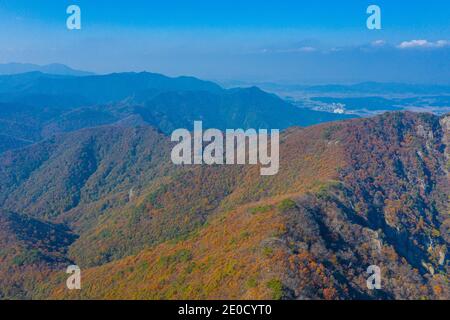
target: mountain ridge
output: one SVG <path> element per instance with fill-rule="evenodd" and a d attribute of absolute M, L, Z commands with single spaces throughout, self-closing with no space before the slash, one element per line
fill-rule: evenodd
<path fill-rule="evenodd" d="M 40 65 L 28 63 L 7 63 L 3 64 L 0 64 L 0 75 L 5 75 L 18 74 L 30 72 L 39 72 L 58 75 L 62 75 L 83 76 L 92 75 L 95 73 L 80 70 L 76 70 L 67 66 L 63 64 L 55 63 L 44 65 Z"/>

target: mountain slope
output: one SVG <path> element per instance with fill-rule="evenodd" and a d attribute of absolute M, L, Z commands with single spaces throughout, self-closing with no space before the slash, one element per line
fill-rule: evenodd
<path fill-rule="evenodd" d="M 16 149 L 23 147 L 29 144 L 31 142 L 29 141 L 18 138 L 13 137 L 6 135 L 0 134 L 0 153 L 1 153 L 7 150 Z"/>
<path fill-rule="evenodd" d="M 166 138 L 152 128 L 147 127 L 133 128 L 117 126 L 107 126 L 81 130 L 71 134 L 61 135 L 45 141 L 14 152 L 8 152 L 0 157 L 0 174 L 2 181 L 0 188 L 1 192 L 0 201 L 3 208 L 10 208 L 40 218 L 56 217 L 61 214 L 80 204 L 94 201 L 107 195 L 112 191 L 116 193 L 125 190 L 134 183 L 143 183 L 158 172 L 159 168 L 163 168 L 165 164 L 161 158 L 163 154 L 167 156 L 169 146 L 164 144 Z"/>
<path fill-rule="evenodd" d="M 52 270 L 59 270 L 71 262 L 66 256 L 68 246 L 76 239 L 76 235 L 70 232 L 66 226 L 54 224 L 27 217 L 16 213 L 0 210 L 0 241 L 1 245 L 0 254 L 0 298 L 5 299 L 13 299 L 19 297 L 24 297 L 31 298 L 30 293 L 50 274 Z"/>

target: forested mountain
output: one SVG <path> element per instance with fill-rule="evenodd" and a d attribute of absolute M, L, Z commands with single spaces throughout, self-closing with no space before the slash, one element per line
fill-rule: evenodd
<path fill-rule="evenodd" d="M 162 131 L 171 129 L 178 122 L 169 116 L 158 130 L 148 125 L 152 118 L 146 111 L 151 101 L 138 105 L 122 122 L 61 134 L 24 148 L 0 154 L 0 198 L 2 263 L 0 296 L 10 298 L 169 298 L 378 299 L 449 299 L 448 254 L 450 222 L 448 211 L 449 188 L 448 169 L 449 118 L 417 113 L 389 113 L 370 118 L 327 123 L 304 128 L 292 127 L 283 131 L 280 142 L 280 170 L 276 176 L 260 176 L 258 166 L 173 166 L 170 160 L 171 142 Z M 167 106 L 170 116 L 177 104 L 185 100 L 186 107 L 180 106 L 182 123 L 188 123 L 203 107 L 196 93 L 185 91 L 155 96 L 153 103 L 154 111 Z M 266 115 L 276 97 L 268 97 L 256 88 L 225 91 L 218 99 L 215 92 L 208 92 L 208 100 L 231 106 L 236 100 L 246 106 L 261 105 L 260 113 Z M 82 270 L 82 291 L 69 291 L 65 286 L 65 269 L 70 262 L 79 265 Z M 379 291 L 366 289 L 367 269 L 371 265 L 380 266 L 382 273 L 382 287 Z M 240 118 L 239 108 L 229 108 L 228 124 L 241 123 L 255 125 L 257 117 Z M 129 112 L 130 105 L 118 103 L 111 107 L 111 112 Z M 214 127 L 221 115 L 205 113 L 205 117 Z M 31 249 L 35 258 L 27 260 Z"/>

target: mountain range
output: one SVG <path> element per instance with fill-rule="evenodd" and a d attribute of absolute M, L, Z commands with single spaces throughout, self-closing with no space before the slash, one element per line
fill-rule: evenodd
<path fill-rule="evenodd" d="M 450 219 L 448 215 L 450 118 L 426 113 L 392 112 L 368 118 L 352 118 L 348 116 L 302 109 L 255 87 L 224 89 L 214 83 L 188 77 L 172 78 L 150 73 L 131 73 L 77 77 L 32 73 L 0 76 L 0 136 L 4 140 L 0 154 L 0 298 L 5 299 L 449 299 L 449 263 Z M 195 120 L 202 120 L 205 127 L 226 128 L 281 128 L 279 174 L 261 177 L 258 165 L 175 166 L 170 159 L 171 148 L 170 131 L 179 127 L 190 128 Z M 82 289 L 70 291 L 66 286 L 66 267 L 77 264 L 82 271 Z M 367 268 L 372 265 L 381 267 L 381 290 L 371 290 L 366 286 Z"/>
<path fill-rule="evenodd" d="M 120 121 L 149 124 L 166 133 L 178 128 L 191 128 L 194 120 L 203 120 L 205 127 L 228 128 L 277 128 L 282 129 L 295 125 L 305 126 L 327 121 L 352 118 L 348 115 L 338 115 L 299 108 L 271 94 L 265 92 L 255 87 L 247 88 L 224 89 L 212 82 L 204 81 L 191 77 L 170 78 L 159 74 L 147 73 L 126 73 L 78 77 L 46 74 L 39 72 L 0 76 L 0 152 L 36 142 L 56 134 L 94 126 L 112 124 Z"/>

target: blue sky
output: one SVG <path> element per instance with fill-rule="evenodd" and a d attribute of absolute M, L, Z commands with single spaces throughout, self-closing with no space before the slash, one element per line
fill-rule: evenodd
<path fill-rule="evenodd" d="M 98 0 L 0 0 L 0 63 L 13 62 L 28 62 L 42 64 L 56 62 L 101 73 L 132 70 L 136 71 L 145 70 L 174 75 L 187 74 L 209 79 L 311 83 L 327 82 L 390 81 L 441 83 L 450 82 L 450 2 L 445 0 L 411 1 L 401 0 L 283 1 L 227 0 L 192 1 Z M 72 4 L 80 5 L 82 15 L 82 29 L 69 31 L 66 27 L 66 7 Z M 379 5 L 382 13 L 382 30 L 367 30 L 366 25 L 366 8 L 371 4 Z"/>

